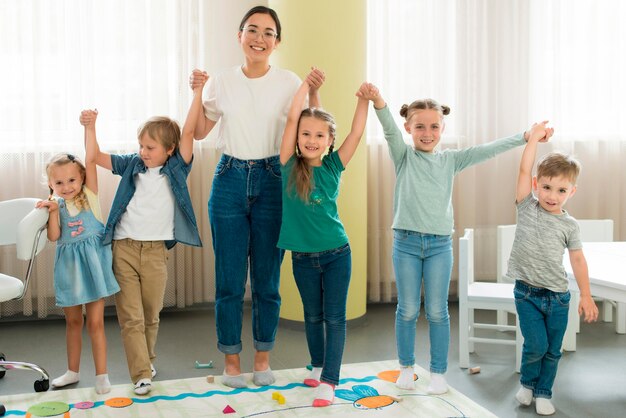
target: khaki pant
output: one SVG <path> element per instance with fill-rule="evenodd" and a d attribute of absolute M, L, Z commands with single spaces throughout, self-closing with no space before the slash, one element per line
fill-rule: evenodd
<path fill-rule="evenodd" d="M 143 378 L 151 378 L 151 370 L 150 365 L 156 357 L 155 348 L 159 325 L 159 314 L 163 306 L 164 295 L 167 279 L 167 250 L 163 241 L 136 241 L 131 239 L 113 240 L 112 250 L 113 254 L 113 270 L 121 289 L 115 297 L 118 321 L 120 325 L 122 338 L 126 354 L 129 372 L 133 383 Z"/>

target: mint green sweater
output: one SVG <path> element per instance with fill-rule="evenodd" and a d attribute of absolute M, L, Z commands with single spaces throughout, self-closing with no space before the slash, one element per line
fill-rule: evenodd
<path fill-rule="evenodd" d="M 464 169 L 493 157 L 498 154 L 525 144 L 523 133 L 491 142 L 458 150 L 447 150 L 430 153 L 415 150 L 412 145 L 405 144 L 401 130 L 397 127 L 387 106 L 381 109 L 376 109 L 377 116 L 383 128 L 385 138 L 388 143 L 390 155 L 395 166 L 396 178 L 394 201 L 394 216 L 392 228 L 438 235 L 452 235 L 454 228 L 454 222 L 452 200 L 452 193 L 454 176 Z"/>

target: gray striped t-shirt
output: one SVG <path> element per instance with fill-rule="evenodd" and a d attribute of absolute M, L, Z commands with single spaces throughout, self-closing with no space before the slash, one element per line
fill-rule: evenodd
<path fill-rule="evenodd" d="M 508 266 L 506 277 L 515 280 L 521 280 L 534 287 L 545 288 L 557 292 L 565 292 L 568 288 L 568 281 L 563 265 L 563 255 L 565 249 L 572 250 L 581 249 L 580 231 L 577 221 L 565 211 L 558 215 L 552 214 L 543 209 L 531 192 L 527 197 L 517 204 L 517 227 Z"/>

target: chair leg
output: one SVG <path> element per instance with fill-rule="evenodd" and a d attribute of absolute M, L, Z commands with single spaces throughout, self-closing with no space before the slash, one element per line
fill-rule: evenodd
<path fill-rule="evenodd" d="M 474 313 L 474 309 L 468 309 L 468 330 L 469 336 L 468 341 L 468 352 L 470 353 L 474 353 L 475 351 L 474 342 L 470 340 L 469 339 L 475 337 L 475 328 L 474 326 L 475 322 Z"/>
<path fill-rule="evenodd" d="M 520 374 L 521 368 L 522 351 L 524 339 L 519 325 L 518 319 L 516 316 L 516 346 L 515 367 L 515 371 Z"/>
<path fill-rule="evenodd" d="M 459 366 L 462 368 L 469 368 L 469 335 L 468 310 L 463 304 L 459 304 Z"/>
<path fill-rule="evenodd" d="M 580 318 L 578 314 L 578 307 L 580 298 L 580 294 L 578 290 L 570 289 L 571 296 L 568 315 L 568 323 L 565 334 L 563 339 L 562 350 L 567 351 L 576 351 L 576 330 L 579 325 Z"/>
<path fill-rule="evenodd" d="M 508 325 L 508 312 L 506 311 L 498 310 L 497 313 L 497 324 L 500 325 Z"/>
<path fill-rule="evenodd" d="M 626 334 L 626 303 L 618 302 L 616 305 L 616 332 L 619 334 Z"/>
<path fill-rule="evenodd" d="M 602 300 L 602 321 L 605 322 L 612 322 L 613 320 L 613 304 L 611 301 L 607 300 Z"/>

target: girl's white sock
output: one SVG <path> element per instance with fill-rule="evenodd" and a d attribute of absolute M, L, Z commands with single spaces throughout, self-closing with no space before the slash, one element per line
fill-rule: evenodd
<path fill-rule="evenodd" d="M 535 402 L 536 404 L 536 413 L 543 416 L 547 415 L 551 415 L 555 413 L 556 411 L 550 399 L 544 398 L 536 398 Z"/>
<path fill-rule="evenodd" d="M 401 366 L 400 370 L 400 374 L 396 381 L 396 386 L 401 389 L 408 390 L 414 390 L 415 388 L 414 374 L 414 370 L 413 366 Z"/>
<path fill-rule="evenodd" d="M 99 374 L 101 375 L 96 375 L 95 388 L 97 394 L 104 394 L 109 393 L 111 389 L 111 385 L 109 379 L 108 374 Z"/>
<path fill-rule="evenodd" d="M 533 395 L 533 391 L 530 389 L 523 386 L 521 386 L 521 387 L 515 395 L 516 399 L 521 405 L 528 406 L 532 403 Z"/>
<path fill-rule="evenodd" d="M 53 388 L 57 388 L 76 383 L 79 381 L 79 373 L 71 371 L 72 370 L 67 370 L 63 375 L 52 380 L 51 385 Z"/>
<path fill-rule="evenodd" d="M 443 374 L 435 373 L 431 373 L 431 380 L 427 390 L 428 394 L 436 395 L 446 393 L 448 390 L 448 386 L 445 378 Z"/>
<path fill-rule="evenodd" d="M 311 387 L 318 387 L 320 384 L 320 379 L 322 371 L 322 367 L 313 367 L 309 376 L 309 377 L 304 379 L 304 384 Z"/>

